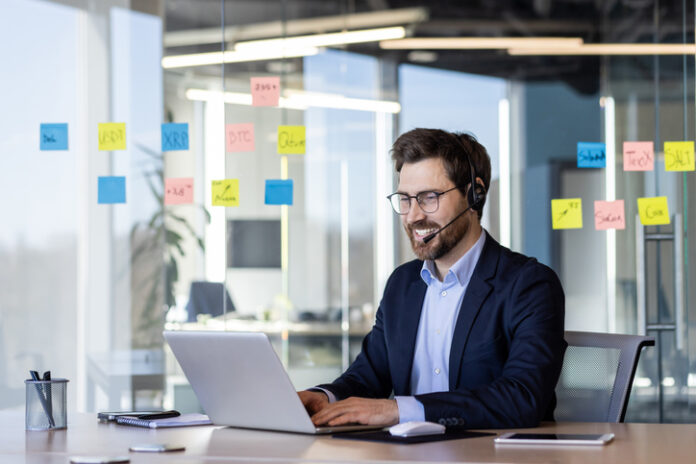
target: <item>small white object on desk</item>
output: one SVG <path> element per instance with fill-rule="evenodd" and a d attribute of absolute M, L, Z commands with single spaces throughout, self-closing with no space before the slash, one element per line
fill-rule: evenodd
<path fill-rule="evenodd" d="M 409 437 L 425 435 L 445 434 L 445 426 L 437 423 L 424 421 L 410 421 L 394 425 L 388 429 L 391 435 L 403 437 Z"/>

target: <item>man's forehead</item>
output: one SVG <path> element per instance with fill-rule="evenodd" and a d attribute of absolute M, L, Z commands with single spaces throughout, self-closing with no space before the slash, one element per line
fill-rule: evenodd
<path fill-rule="evenodd" d="M 418 191 L 439 189 L 452 186 L 453 184 L 449 178 L 442 162 L 441 158 L 430 158 L 413 163 L 404 163 L 399 174 L 399 190 L 407 189 L 412 190 L 414 189 Z"/>

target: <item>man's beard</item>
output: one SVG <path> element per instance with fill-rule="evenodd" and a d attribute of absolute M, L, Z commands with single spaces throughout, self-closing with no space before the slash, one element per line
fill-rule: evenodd
<path fill-rule="evenodd" d="M 412 246 L 413 251 L 420 260 L 435 260 L 444 256 L 452 250 L 464 237 L 468 231 L 469 227 L 469 219 L 460 217 L 455 220 L 451 225 L 440 232 L 430 241 L 426 244 L 421 240 L 414 239 L 413 229 L 427 229 L 431 228 L 440 230 L 441 226 L 435 223 L 425 220 L 409 225 L 404 226 Z"/>

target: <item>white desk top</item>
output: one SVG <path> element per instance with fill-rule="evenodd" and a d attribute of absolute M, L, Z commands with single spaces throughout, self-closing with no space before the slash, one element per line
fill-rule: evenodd
<path fill-rule="evenodd" d="M 534 431 L 576 433 L 616 433 L 614 442 L 604 447 L 543 447 L 494 445 L 492 436 L 420 444 L 404 445 L 354 441 L 294 434 L 205 426 L 158 430 L 98 423 L 95 414 L 71 414 L 67 430 L 48 432 L 26 432 L 23 413 L 0 411 L 0 463 L 68 463 L 71 455 L 129 455 L 132 463 L 170 463 L 179 464 L 208 463 L 330 463 L 369 462 L 412 463 L 417 462 L 542 463 L 555 462 L 584 464 L 593 463 L 670 464 L 693 462 L 696 455 L 696 424 L 584 424 L 580 423 L 548 424 Z M 139 443 L 164 443 L 186 445 L 186 452 L 170 453 L 128 453 L 128 446 Z"/>

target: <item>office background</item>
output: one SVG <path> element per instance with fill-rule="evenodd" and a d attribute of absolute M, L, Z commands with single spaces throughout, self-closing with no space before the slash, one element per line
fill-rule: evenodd
<path fill-rule="evenodd" d="M 694 1 L 622 1 L 436 2 L 371 1 L 103 0 L 7 0 L 0 16 L 3 99 L 0 127 L 2 218 L 0 237 L 0 408 L 24 408 L 23 381 L 30 367 L 70 379 L 70 408 L 76 410 L 164 406 L 196 410 L 196 401 L 161 338 L 162 329 L 257 330 L 268 332 L 298 389 L 333 378 L 351 361 L 372 321 L 386 278 L 395 266 L 412 258 L 408 242 L 385 198 L 396 185 L 388 149 L 398 134 L 418 126 L 470 131 L 488 148 L 494 169 L 483 224 L 499 242 L 548 264 L 560 275 L 567 296 L 567 329 L 656 335 L 658 346 L 642 355 L 626 420 L 692 423 L 696 418 L 696 344 L 693 282 L 695 181 L 693 172 L 665 172 L 663 142 L 694 139 L 694 49 L 678 54 L 612 55 L 598 49 L 586 55 L 564 53 L 545 55 L 540 44 L 528 55 L 511 55 L 513 47 L 436 49 L 416 45 L 394 50 L 376 40 L 324 46 L 296 58 L 272 42 L 260 50 L 276 57 L 219 64 L 171 66 L 163 58 L 228 51 L 247 41 L 402 26 L 405 37 L 579 38 L 591 44 L 694 44 Z M 551 200 L 555 198 L 583 198 L 583 229 L 552 230 Z M 623 141 L 654 141 L 656 163 L 653 171 L 623 171 Z M 644 228 L 637 219 L 637 197 L 667 196 L 672 224 Z M 595 230 L 593 201 L 625 199 L 625 230 Z M 280 106 L 250 106 L 250 77 L 280 77 Z M 280 125 L 306 126 L 306 154 L 278 155 L 276 130 Z M 98 123 L 126 122 L 128 148 L 118 151 L 98 150 Z M 164 178 L 193 178 L 194 204 L 163 205 Z M 255 144 L 253 151 L 226 152 L 226 124 L 253 123 Z M 39 130 L 41 123 L 68 123 L 68 150 L 40 151 Z M 126 176 L 126 204 L 98 204 L 99 176 Z M 606 168 L 577 169 L 577 142 L 606 142 Z M 162 151 L 160 127 L 165 122 L 188 123 L 189 150 Z M 239 207 L 211 206 L 211 181 L 239 178 Z M 268 179 L 293 179 L 292 205 L 266 205 L 264 186 Z M 666 240 L 644 240 L 659 231 Z"/>

